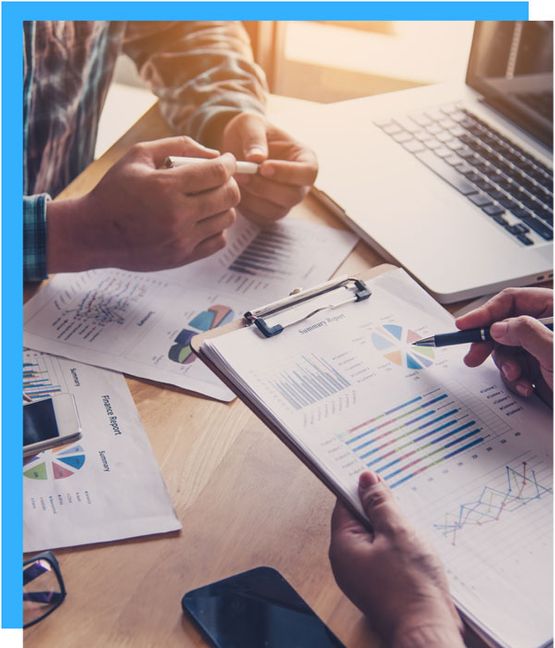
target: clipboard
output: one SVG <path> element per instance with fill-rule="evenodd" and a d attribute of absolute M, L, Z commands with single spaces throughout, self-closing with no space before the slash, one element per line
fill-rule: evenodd
<path fill-rule="evenodd" d="M 340 308 L 350 302 L 356 307 L 356 302 L 371 299 L 371 294 L 364 295 L 365 282 L 399 268 L 391 264 L 382 264 L 364 272 L 354 274 L 348 277 L 340 277 L 304 291 L 294 290 L 290 296 L 278 301 L 247 312 L 242 318 L 224 326 L 195 336 L 190 344 L 192 350 L 220 379 L 295 455 L 371 532 L 370 522 L 354 507 L 340 488 L 289 439 L 271 419 L 267 417 L 240 387 L 232 382 L 202 351 L 202 345 L 206 340 L 224 336 L 238 329 L 254 326 L 266 337 L 277 335 L 284 329 L 273 331 L 263 318 L 302 304 L 307 306 L 306 315 L 287 325 L 295 324 L 302 320 L 307 319 L 325 308 L 310 309 L 310 300 L 345 287 L 347 282 L 354 284 L 353 298 L 339 303 L 336 307 Z M 255 322 L 258 316 L 264 321 Z M 264 332 L 264 327 L 268 327 L 268 332 Z"/>
<path fill-rule="evenodd" d="M 238 320 L 226 326 L 195 336 L 190 345 L 193 351 L 247 406 L 280 440 L 346 507 L 372 534 L 373 530 L 368 519 L 353 504 L 348 493 L 343 492 L 342 486 L 329 475 L 286 433 L 280 429 L 280 425 L 267 416 L 243 389 L 240 385 L 233 382 L 219 369 L 203 351 L 202 346 L 205 341 L 248 327 L 257 327 L 259 336 L 270 337 L 280 334 L 287 325 L 294 325 L 330 307 L 322 306 L 319 299 L 318 308 L 310 307 L 312 299 L 328 294 L 336 287 L 343 287 L 346 280 L 355 284 L 354 297 L 341 303 L 356 302 L 356 294 L 360 289 L 359 300 L 372 299 L 371 293 L 364 297 L 364 288 L 371 289 L 363 284 L 389 272 L 400 270 L 396 265 L 384 264 L 344 279 L 336 279 L 305 291 L 295 291 L 289 297 L 245 313 L 242 320 Z M 511 645 L 497 640 L 498 634 L 481 620 L 480 610 L 468 605 L 468 601 L 458 599 L 453 594 L 454 602 L 471 632 L 487 645 Z M 278 320 L 275 315 L 291 306 L 298 306 L 303 304 L 307 307 L 303 316 L 290 322 L 283 320 L 284 325 L 274 330 L 275 325 L 265 321 L 256 323 L 257 316 L 263 319 L 268 316 Z M 358 304 L 354 303 L 346 308 L 356 308 Z M 427 299 L 434 301 L 428 294 Z M 362 285 L 356 286 L 358 280 Z M 546 642 L 538 645 L 548 645 Z"/>

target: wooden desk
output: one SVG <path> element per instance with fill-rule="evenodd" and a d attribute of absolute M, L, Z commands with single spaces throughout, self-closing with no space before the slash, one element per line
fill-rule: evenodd
<path fill-rule="evenodd" d="M 185 591 L 262 564 L 277 568 L 349 648 L 378 646 L 360 612 L 343 595 L 335 584 L 328 562 L 329 522 L 335 498 L 238 400 L 227 405 L 147 381 L 129 378 L 128 382 L 183 528 L 181 533 L 57 551 L 68 593 L 66 601 L 54 614 L 24 633 L 26 647 L 162 647 L 205 646 L 198 632 L 181 612 L 180 601 Z M 155 106 L 100 159 L 94 162 L 60 196 L 77 196 L 91 189 L 112 164 L 135 142 L 167 136 L 168 130 Z M 339 270 L 343 273 L 355 272 L 382 262 L 381 258 L 361 242 Z M 293 213 L 293 217 L 317 219 L 337 227 L 344 227 L 310 196 Z"/>

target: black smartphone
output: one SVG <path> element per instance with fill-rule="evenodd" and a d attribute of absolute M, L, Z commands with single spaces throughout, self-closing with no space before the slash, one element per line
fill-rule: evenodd
<path fill-rule="evenodd" d="M 23 444 L 24 458 L 28 458 L 46 450 L 78 440 L 81 436 L 81 426 L 73 395 L 69 394 L 60 394 L 50 398 L 28 404 L 23 407 Z"/>
<path fill-rule="evenodd" d="M 218 648 L 345 648 L 343 643 L 332 633 L 278 571 L 269 567 L 258 567 L 186 593 L 182 600 L 182 608 L 195 622 L 211 645 Z"/>

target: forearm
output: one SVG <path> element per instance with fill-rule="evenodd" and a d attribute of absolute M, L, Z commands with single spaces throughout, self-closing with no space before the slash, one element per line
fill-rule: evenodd
<path fill-rule="evenodd" d="M 50 201 L 47 211 L 47 226 L 46 253 L 48 273 L 67 272 L 77 272 L 103 266 L 102 260 L 97 256 L 103 249 L 101 233 L 96 231 L 93 219 L 87 217 L 86 213 L 85 198 Z"/>
<path fill-rule="evenodd" d="M 189 134 L 194 138 L 205 143 L 213 143 L 218 138 L 214 134 L 215 129 L 220 132 L 227 121 L 240 112 L 250 111 L 263 113 L 266 89 L 266 83 L 263 71 L 254 63 L 248 38 L 242 24 L 232 21 L 183 21 L 170 23 L 128 23 L 124 49 L 135 61 L 141 74 L 160 99 L 161 111 L 169 123 L 177 132 Z"/>

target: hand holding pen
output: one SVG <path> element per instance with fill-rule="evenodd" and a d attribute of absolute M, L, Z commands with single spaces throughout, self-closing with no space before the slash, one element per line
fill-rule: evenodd
<path fill-rule="evenodd" d="M 553 333 L 548 324 L 538 321 L 544 318 L 550 318 L 552 329 L 553 306 L 553 291 L 545 288 L 509 288 L 495 296 L 482 306 L 457 319 L 456 326 L 463 331 L 489 327 L 490 341 L 473 342 L 464 360 L 469 367 L 476 367 L 482 364 L 490 354 L 499 369 L 506 384 L 519 395 L 527 397 L 535 391 L 547 402 L 553 402 Z"/>
<path fill-rule="evenodd" d="M 412 343 L 413 346 L 426 347 L 441 347 L 475 343 L 490 342 L 495 343 L 496 340 L 492 337 L 491 328 L 496 326 L 499 331 L 498 325 L 505 324 L 505 321 L 493 323 L 491 326 L 473 328 L 446 333 L 432 335 L 432 336 L 420 339 Z M 533 318 L 537 323 L 541 324 L 553 332 L 553 317 L 546 317 L 537 319 Z"/>

